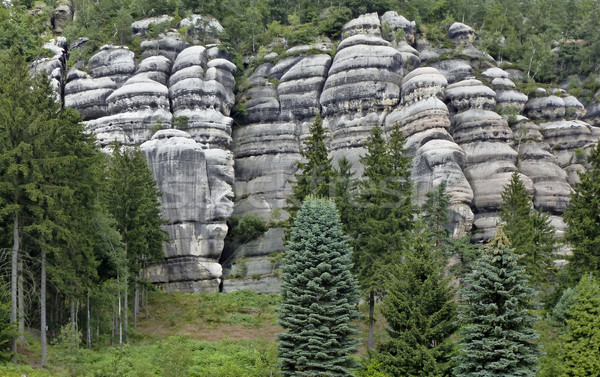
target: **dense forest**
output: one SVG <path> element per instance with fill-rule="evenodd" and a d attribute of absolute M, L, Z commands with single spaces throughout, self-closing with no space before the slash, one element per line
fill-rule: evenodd
<path fill-rule="evenodd" d="M 0 324 L 0 373 L 8 375 L 171 376 L 311 376 L 318 375 L 372 377 L 401 376 L 596 376 L 600 370 L 600 351 L 588 343 L 600 335 L 600 145 L 586 155 L 588 171 L 581 174 L 563 218 L 568 227 L 562 240 L 557 239 L 548 215 L 535 209 L 520 176 L 515 173 L 503 192 L 497 236 L 484 245 L 472 245 L 468 238 L 452 239 L 447 229 L 449 198 L 442 183 L 417 207 L 404 136 L 398 127 L 386 137 L 380 127 L 373 127 L 360 160 L 365 169 L 362 177 L 354 177 L 349 161 L 329 159 L 320 116 L 312 124 L 288 201 L 281 295 L 235 294 L 181 295 L 158 292 L 144 278 L 147 265 L 161 260 L 166 233 L 161 230 L 160 194 L 141 150 L 113 145 L 110 157 L 101 152 L 76 111 L 58 104 L 46 77 L 30 75 L 29 63 L 48 54 L 40 46 L 54 35 L 56 1 L 4 1 L 0 7 Z M 248 70 L 268 53 L 324 38 L 338 41 L 342 25 L 362 13 L 393 10 L 418 23 L 418 33 L 441 46 L 448 44 L 447 28 L 457 20 L 477 29 L 477 45 L 504 66 L 520 68 L 535 85 L 560 84 L 585 103 L 593 100 L 600 86 L 600 2 L 596 0 L 490 0 L 477 2 L 458 0 L 393 1 L 225 0 L 126 0 L 80 1 L 69 3 L 75 17 L 60 31 L 69 43 L 81 37 L 90 38 L 84 49 L 73 51 L 69 65 L 90 57 L 100 46 L 108 43 L 123 44 L 138 52 L 141 40 L 130 29 L 134 20 L 168 14 L 174 19 L 164 24 L 150 24 L 149 36 L 161 34 L 191 14 L 212 15 L 224 27 L 220 48 L 227 49 L 238 68 L 238 86 Z M 224 332 L 275 327 L 278 338 L 204 341 L 184 336 L 149 337 L 167 322 L 174 330 L 179 322 Z M 247 238 L 265 231 L 264 220 L 244 217 L 229 236 Z M 554 254 L 567 244 L 573 251 L 566 266 L 555 267 Z M 156 330 L 146 331 L 151 317 L 162 319 Z M 176 310 L 194 302 L 189 312 Z M 177 30 L 186 39 L 187 29 Z"/>

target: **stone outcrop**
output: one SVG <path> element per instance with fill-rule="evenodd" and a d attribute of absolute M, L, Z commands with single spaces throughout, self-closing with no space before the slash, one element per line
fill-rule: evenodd
<path fill-rule="evenodd" d="M 156 132 L 151 139 L 140 146 L 163 195 L 161 199 L 163 216 L 169 220 L 164 229 L 169 233 L 171 240 L 166 246 L 165 255 L 166 263 L 151 266 L 149 270 L 149 279 L 156 283 L 162 283 L 167 290 L 178 291 L 218 291 L 222 276 L 222 268 L 219 262 L 224 245 L 224 239 L 228 229 L 226 223 L 233 210 L 232 192 L 233 174 L 233 156 L 231 152 L 221 149 L 208 149 L 203 145 L 193 140 L 190 134 L 180 130 L 170 129 Z"/>
<path fill-rule="evenodd" d="M 560 237 L 565 227 L 559 216 L 565 208 L 578 172 L 584 169 L 584 155 L 600 138 L 600 105 L 594 103 L 586 109 L 576 98 L 563 91 L 540 89 L 528 96 L 520 92 L 514 80 L 524 77 L 521 71 L 499 69 L 491 56 L 478 50 L 473 28 L 457 22 L 448 29 L 449 43 L 438 47 L 417 34 L 416 24 L 393 11 L 379 16 L 374 12 L 349 21 L 342 29 L 342 39 L 336 46 L 325 38 L 311 45 L 294 46 L 283 53 L 269 52 L 247 76 L 247 82 L 238 82 L 238 94 L 234 97 L 236 67 L 228 58 L 227 53 L 216 46 L 197 44 L 211 30 L 215 42 L 223 31 L 215 20 L 194 15 L 180 22 L 189 32 L 185 42 L 175 31 L 168 31 L 157 39 L 142 41 L 140 57 L 122 46 L 103 46 L 84 67 L 67 72 L 64 90 L 60 87 L 62 72 L 52 59 L 38 64 L 56 79 L 57 91 L 64 91 L 64 103 L 79 110 L 103 148 L 115 140 L 126 146 L 141 145 L 163 195 L 161 199 L 171 241 L 166 246 L 166 263 L 152 266 L 148 278 L 172 291 L 231 291 L 247 288 L 263 292 L 278 291 L 278 262 L 284 250 L 282 220 L 287 219 L 286 203 L 309 128 L 319 113 L 326 131 L 326 143 L 334 163 L 342 157 L 350 159 L 357 178 L 363 173 L 360 158 L 372 126 L 381 125 L 386 136 L 397 126 L 402 130 L 413 164 L 412 175 L 415 185 L 417 205 L 424 201 L 427 193 L 445 181 L 450 199 L 451 230 L 455 238 L 471 233 L 473 242 L 485 241 L 495 233 L 502 192 L 513 172 L 518 171 L 533 199 L 535 207 L 549 213 Z M 229 220 L 255 214 L 270 224 L 270 228 L 254 241 L 225 243 Z M 138 35 L 146 35 L 150 24 L 173 21 L 165 17 L 138 21 L 131 26 Z"/>
<path fill-rule="evenodd" d="M 65 104 L 79 110 L 84 117 L 89 130 L 94 133 L 100 145 L 108 152 L 110 143 L 117 141 L 124 146 L 141 146 L 160 189 L 164 193 L 161 199 L 164 218 L 169 219 L 165 228 L 171 237 L 171 242 L 166 245 L 165 263 L 151 266 L 148 277 L 151 282 L 162 284 L 165 289 L 179 291 L 219 291 L 222 278 L 221 256 L 227 231 L 226 222 L 233 212 L 233 155 L 230 149 L 232 120 L 229 116 L 234 103 L 235 65 L 227 59 L 227 54 L 214 47 L 192 46 L 171 35 L 157 40 L 147 41 L 141 58 L 125 47 L 107 45 L 91 58 L 84 70 L 72 69 L 68 72 L 64 94 Z"/>

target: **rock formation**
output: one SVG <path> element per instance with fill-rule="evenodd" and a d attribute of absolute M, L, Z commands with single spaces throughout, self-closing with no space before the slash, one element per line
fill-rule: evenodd
<path fill-rule="evenodd" d="M 103 148 L 116 140 L 127 146 L 141 145 L 163 195 L 161 199 L 171 241 L 166 246 L 166 261 L 151 268 L 150 279 L 169 290 L 192 291 L 232 291 L 243 288 L 266 292 L 278 291 L 278 262 L 283 251 L 283 229 L 277 222 L 287 219 L 285 208 L 301 149 L 316 115 L 321 114 L 327 134 L 326 142 L 334 162 L 343 156 L 349 159 L 358 178 L 361 174 L 360 156 L 365 153 L 364 144 L 374 124 L 381 125 L 386 135 L 395 127 L 402 129 L 413 164 L 412 174 L 419 203 L 443 181 L 451 198 L 451 225 L 454 238 L 470 234 L 474 243 L 488 239 L 495 231 L 503 188 L 514 171 L 518 171 L 533 199 L 535 207 L 549 213 L 560 237 L 564 228 L 559 216 L 564 210 L 578 172 L 584 169 L 584 155 L 600 138 L 600 105 L 596 102 L 586 109 L 576 98 L 560 90 L 540 89 L 528 95 L 521 92 L 517 81 L 524 76 L 519 71 L 499 69 L 492 57 L 476 49 L 476 33 L 468 26 L 457 22 L 448 29 L 448 43 L 440 48 L 417 34 L 416 24 L 392 11 L 380 16 L 372 12 L 346 23 L 338 46 L 325 38 L 311 45 L 294 46 L 283 53 L 269 52 L 238 86 L 238 96 L 234 97 L 236 67 L 217 46 L 196 44 L 210 30 L 214 42 L 223 31 L 215 20 L 195 15 L 179 22 L 189 30 L 188 43 L 175 32 L 168 32 L 157 39 L 143 41 L 141 56 L 122 46 L 104 46 L 82 67 L 63 74 L 65 42 L 56 41 L 56 58 L 37 63 L 56 79 L 57 92 L 64 92 L 64 104 L 78 109 Z M 255 240 L 224 245 L 230 216 L 241 217 L 255 214 L 270 224 L 269 230 Z M 169 17 L 137 21 L 131 28 L 140 36 L 147 35 L 150 23 L 173 22 Z M 238 116 L 236 125 L 230 115 L 235 105 Z"/>

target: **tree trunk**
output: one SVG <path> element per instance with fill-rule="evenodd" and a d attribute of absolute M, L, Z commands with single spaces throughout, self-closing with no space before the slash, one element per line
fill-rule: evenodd
<path fill-rule="evenodd" d="M 91 348 L 92 339 L 91 320 L 90 294 L 89 288 L 88 287 L 87 294 L 86 308 L 87 318 L 87 326 L 86 324 L 87 329 L 86 334 L 87 334 L 86 338 L 88 350 L 89 349 Z"/>
<path fill-rule="evenodd" d="M 18 268 L 19 239 L 19 222 L 18 215 L 15 215 L 13 225 L 13 244 L 11 266 L 11 315 L 10 322 L 13 326 L 17 324 L 17 290 Z M 12 344 L 13 360 L 16 365 L 17 363 L 17 335 L 12 340 Z"/>
<path fill-rule="evenodd" d="M 128 280 L 129 279 L 125 278 L 125 284 L 124 286 L 125 288 L 123 304 L 123 331 L 124 329 L 123 339 L 124 343 L 127 343 L 128 339 Z"/>
<path fill-rule="evenodd" d="M 71 328 L 72 330 L 76 330 L 75 315 L 75 301 L 73 297 L 71 295 L 70 300 L 70 322 Z"/>
<path fill-rule="evenodd" d="M 18 298 L 18 330 L 19 334 L 18 339 L 18 343 L 23 344 L 25 343 L 25 308 L 24 289 L 23 262 L 22 258 L 18 258 L 18 277 L 17 282 L 18 286 L 17 290 Z"/>
<path fill-rule="evenodd" d="M 44 367 L 46 362 L 47 344 L 47 338 L 46 333 L 47 329 L 46 316 L 46 252 L 44 247 L 42 245 L 41 252 L 41 279 L 40 288 L 41 292 L 40 305 L 41 309 L 40 328 L 40 335 L 41 357 L 41 362 L 40 360 L 41 367 Z"/>
<path fill-rule="evenodd" d="M 368 349 L 370 350 L 374 349 L 373 335 L 374 315 L 374 308 L 375 302 L 374 295 L 374 291 L 370 291 L 369 294 L 369 319 L 368 340 Z"/>
<path fill-rule="evenodd" d="M 137 281 L 135 283 L 134 297 L 133 314 L 133 327 L 134 331 L 137 330 L 137 315 L 139 311 L 139 287 Z"/>
<path fill-rule="evenodd" d="M 119 323 L 119 347 L 121 347 L 123 342 L 123 335 L 122 318 L 121 297 L 121 288 L 120 283 L 119 281 L 118 294 L 118 316 L 117 316 Z"/>

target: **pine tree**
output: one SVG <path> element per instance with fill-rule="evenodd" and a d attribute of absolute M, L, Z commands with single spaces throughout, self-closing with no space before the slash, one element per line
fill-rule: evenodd
<path fill-rule="evenodd" d="M 500 218 L 503 224 L 503 228 L 516 254 L 523 256 L 520 262 L 525 268 L 526 273 L 530 276 L 530 283 L 534 286 L 540 288 L 546 288 L 549 281 L 549 276 L 555 272 L 553 254 L 557 247 L 558 242 L 555 237 L 553 228 L 550 222 L 549 216 L 534 209 L 525 187 L 519 176 L 519 172 L 513 172 L 510 183 L 505 188 L 502 194 L 503 203 L 501 205 Z"/>
<path fill-rule="evenodd" d="M 284 376 L 349 376 L 354 365 L 348 354 L 353 353 L 358 341 L 352 336 L 356 333 L 350 322 L 357 318 L 358 290 L 356 279 L 351 272 L 351 251 L 348 238 L 342 233 L 340 219 L 333 202 L 323 199 L 315 199 L 308 197 L 297 215 L 286 248 L 281 286 L 282 302 L 279 308 L 280 323 L 285 332 L 278 335 L 278 350 L 281 361 L 281 371 Z"/>
<path fill-rule="evenodd" d="M 448 230 L 449 220 L 449 207 L 450 197 L 446 193 L 446 182 L 444 181 L 438 185 L 436 189 L 427 193 L 425 202 L 421 207 L 421 216 L 430 236 L 434 242 L 435 246 L 444 252 L 448 252 L 452 241 Z"/>
<path fill-rule="evenodd" d="M 320 114 L 317 114 L 314 122 L 309 129 L 311 134 L 304 144 L 304 148 L 300 151 L 303 161 L 297 161 L 296 165 L 299 172 L 295 174 L 296 181 L 292 183 L 292 193 L 286 200 L 288 204 L 288 211 L 292 220 L 307 196 L 313 195 L 319 198 L 328 198 L 332 196 L 332 185 L 335 175 L 335 171 L 332 166 L 332 159 L 328 157 L 327 150 L 325 143 L 325 132 Z"/>
<path fill-rule="evenodd" d="M 585 275 L 577 286 L 577 292 L 574 301 L 567 312 L 567 335 L 562 339 L 563 351 L 562 370 L 561 377 L 594 376 L 600 376 L 600 284 L 590 275 Z"/>
<path fill-rule="evenodd" d="M 445 255 L 436 245 L 432 234 L 424 222 L 419 222 L 403 252 L 403 262 L 395 266 L 394 272 L 388 279 L 387 294 L 384 299 L 383 313 L 387 321 L 390 339 L 377 347 L 376 359 L 381 362 L 382 370 L 392 376 L 450 376 L 453 365 L 454 344 L 450 336 L 457 330 L 456 319 L 456 305 L 453 300 L 455 292 L 451 285 L 449 278 L 444 276 Z"/>
<path fill-rule="evenodd" d="M 524 272 L 524 268 L 518 264 L 518 257 L 513 251 L 500 226 L 496 236 L 491 242 L 475 264 L 473 272 L 466 277 L 464 287 L 458 292 L 461 296 L 459 318 L 463 324 L 459 346 L 460 354 L 457 358 L 458 364 L 454 371 L 456 377 L 487 376 L 492 377 L 534 376 L 538 368 L 539 347 L 534 341 L 539 337 L 533 328 L 539 318 L 528 311 L 537 307 L 533 302 L 534 290 L 528 287 L 527 277 Z"/>
<path fill-rule="evenodd" d="M 565 238 L 571 245 L 573 254 L 569 261 L 568 270 L 575 282 L 586 273 L 599 274 L 600 270 L 600 156 L 600 144 L 598 144 L 588 157 L 589 170 L 579 174 L 580 182 L 574 185 L 575 190 L 572 194 L 568 205 L 563 215 L 563 219 L 568 224 L 565 233 Z"/>
<path fill-rule="evenodd" d="M 343 228 L 346 233 L 351 234 L 356 224 L 356 209 L 355 204 L 356 186 L 356 182 L 354 179 L 354 173 L 351 171 L 352 167 L 352 163 L 344 156 L 338 160 L 338 166 L 334 183 L 334 197 L 333 199 L 339 212 Z"/>
<path fill-rule="evenodd" d="M 131 276 L 136 288 L 142 266 L 152 260 L 159 260 L 164 257 L 163 242 L 168 241 L 168 234 L 160 228 L 166 222 L 161 216 L 160 203 L 158 199 L 161 194 L 149 169 L 144 156 L 139 147 L 129 151 L 123 151 L 115 144 L 108 175 L 105 195 L 104 199 L 109 213 L 116 219 L 117 228 L 121 234 L 124 247 L 127 266 L 126 274 L 120 278 L 128 289 Z M 123 319 L 126 335 L 128 328 L 128 290 L 124 295 L 124 310 Z"/>
<path fill-rule="evenodd" d="M 403 137 L 397 126 L 391 135 L 389 143 L 384 139 L 381 127 L 376 125 L 372 130 L 366 144 L 367 154 L 359 159 L 364 166 L 363 178 L 358 185 L 358 203 L 360 220 L 353 235 L 355 239 L 354 266 L 363 292 L 368 295 L 369 309 L 369 334 L 368 347 L 373 349 L 373 329 L 375 296 L 383 294 L 389 266 L 399 262 L 403 233 L 410 230 L 414 209 L 412 202 L 412 184 L 410 176 L 411 159 L 405 154 Z"/>

